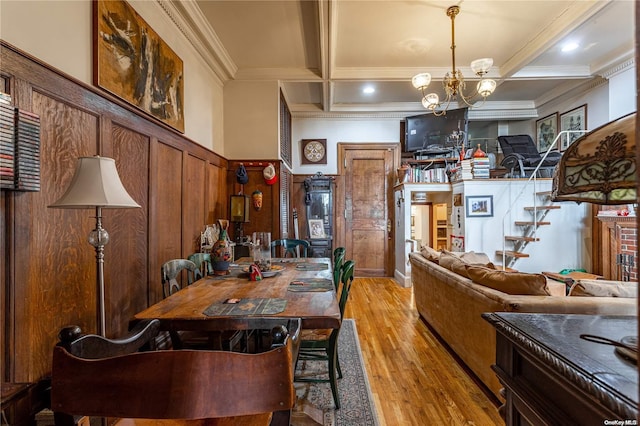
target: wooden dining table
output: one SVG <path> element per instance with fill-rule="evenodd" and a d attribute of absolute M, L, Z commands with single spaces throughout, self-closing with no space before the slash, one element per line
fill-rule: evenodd
<path fill-rule="evenodd" d="M 240 330 L 246 328 L 246 319 L 256 317 L 302 318 L 302 329 L 335 329 L 340 327 L 341 317 L 335 290 L 332 284 L 328 286 L 329 281 L 333 284 L 331 259 L 327 258 L 299 258 L 273 259 L 272 264 L 276 275 L 257 281 L 250 281 L 247 271 L 251 260 L 243 257 L 237 264 L 232 264 L 229 275 L 205 277 L 171 295 L 134 316 L 134 321 L 149 319 L 159 319 L 161 324 L 161 329 L 169 331 L 205 330 Z M 283 309 L 279 312 L 273 312 L 272 305 L 277 309 Z M 326 285 L 314 287 L 313 282 Z"/>
<path fill-rule="evenodd" d="M 258 281 L 250 281 L 248 270 L 252 260 L 242 257 L 236 264 L 232 264 L 228 275 L 204 277 L 135 315 L 132 323 L 147 319 L 159 319 L 162 331 L 211 331 L 250 330 L 257 320 L 275 318 L 302 320 L 302 328 L 315 329 L 338 329 L 341 324 L 341 315 L 333 282 L 332 263 L 329 258 L 302 258 L 272 259 L 271 276 Z M 272 426 L 285 426 L 290 424 L 292 415 L 304 419 L 309 425 L 309 414 L 296 407 L 293 414 L 290 409 L 273 413 Z M 224 303 L 230 301 L 238 303 Z"/>

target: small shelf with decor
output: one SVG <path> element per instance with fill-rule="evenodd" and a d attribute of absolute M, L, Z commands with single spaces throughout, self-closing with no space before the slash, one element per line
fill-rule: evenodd
<path fill-rule="evenodd" d="M 403 163 L 398 172 L 398 177 L 399 183 L 449 183 L 449 179 L 447 173 L 448 168 L 452 167 L 457 163 L 457 158 L 445 158 L 417 159 L 403 159 Z"/>

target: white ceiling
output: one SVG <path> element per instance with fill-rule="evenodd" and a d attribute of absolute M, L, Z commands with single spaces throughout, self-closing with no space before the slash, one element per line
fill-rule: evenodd
<path fill-rule="evenodd" d="M 384 0 L 199 0 L 189 2 L 174 0 L 173 5 L 198 36 L 202 46 L 223 64 L 217 71 L 223 80 L 279 80 L 293 116 L 357 114 L 405 114 L 425 111 L 420 104 L 420 94 L 411 86 L 410 79 L 415 73 L 429 71 L 434 78 L 429 89 L 443 95 L 441 83 L 444 74 L 451 71 L 451 22 L 445 11 L 450 5 L 460 5 L 460 13 L 455 20 L 456 65 L 468 81 L 474 76 L 468 65 L 473 59 L 491 57 L 495 60 L 490 76 L 498 81 L 498 88 L 483 107 L 472 112 L 478 118 L 534 118 L 541 105 L 620 68 L 634 64 L 634 0 L 601 1 L 511 0 L 507 1 L 489 0 L 438 1 Z M 567 41 L 577 41 L 579 48 L 569 53 L 561 53 L 560 46 Z M 362 94 L 362 87 L 372 85 L 376 91 L 371 95 Z M 476 83 L 467 85 L 469 91 Z"/>

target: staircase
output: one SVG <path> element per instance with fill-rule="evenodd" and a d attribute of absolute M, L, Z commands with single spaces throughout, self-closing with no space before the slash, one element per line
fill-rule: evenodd
<path fill-rule="evenodd" d="M 550 191 L 541 192 L 537 191 L 537 178 L 539 170 L 552 149 L 564 135 L 568 135 L 570 131 L 563 131 L 558 133 L 555 139 L 544 154 L 541 161 L 531 174 L 526 185 L 516 198 L 512 205 L 505 214 L 503 221 L 503 250 L 496 251 L 496 256 L 501 256 L 503 260 L 502 264 L 504 268 L 511 268 L 520 258 L 528 258 L 530 254 L 524 253 L 524 249 L 531 243 L 539 241 L 539 239 L 536 235 L 539 226 L 548 226 L 552 223 L 543 220 L 551 210 L 560 209 L 560 206 L 553 204 Z M 523 196 L 525 190 L 530 184 L 532 187 L 530 194 L 534 194 L 534 206 L 528 207 L 524 207 L 524 211 L 529 213 L 531 221 L 515 221 L 514 223 L 521 232 L 516 235 L 506 235 L 505 229 L 506 221 L 518 199 Z M 539 206 L 536 200 L 541 200 L 542 204 Z M 507 246 L 511 246 L 511 250 L 507 250 Z"/>
<path fill-rule="evenodd" d="M 504 249 L 496 251 L 496 255 L 503 257 L 503 265 L 507 268 L 512 268 L 519 258 L 528 258 L 530 254 L 523 252 L 529 243 L 537 242 L 540 239 L 536 236 L 538 227 L 551 225 L 551 222 L 543 220 L 551 210 L 561 209 L 559 205 L 553 204 L 550 198 L 551 191 L 544 192 L 535 192 L 536 198 L 541 200 L 543 204 L 524 207 L 524 211 L 530 214 L 532 220 L 528 221 L 515 221 L 514 223 L 519 230 L 521 230 L 521 235 L 505 235 L 504 240 L 503 247 L 511 246 L 511 250 Z"/>

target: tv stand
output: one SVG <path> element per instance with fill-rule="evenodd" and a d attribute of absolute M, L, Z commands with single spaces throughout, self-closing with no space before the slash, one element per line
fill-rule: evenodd
<path fill-rule="evenodd" d="M 413 156 L 414 160 L 427 160 L 441 158 L 448 158 L 452 157 L 452 153 L 456 150 L 453 148 L 442 148 L 437 150 L 431 149 L 426 149 L 413 152 Z"/>

